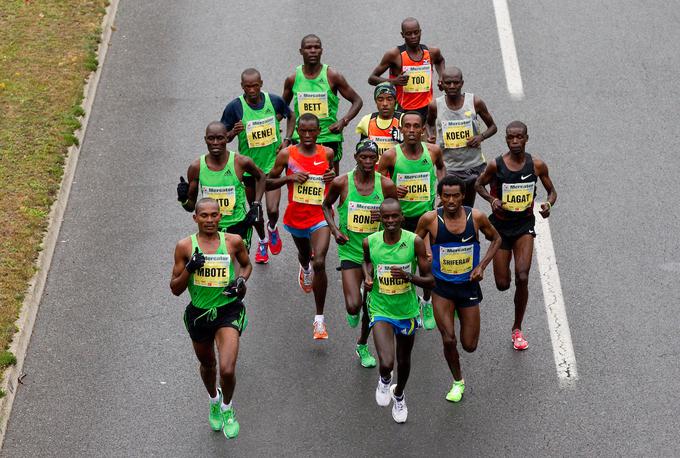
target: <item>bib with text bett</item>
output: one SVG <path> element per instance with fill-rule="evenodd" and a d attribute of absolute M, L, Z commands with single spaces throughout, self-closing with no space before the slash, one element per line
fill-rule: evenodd
<path fill-rule="evenodd" d="M 527 183 L 502 183 L 502 208 L 508 211 L 515 212 L 521 212 L 526 210 L 532 206 L 535 189 L 535 182 L 531 182 Z"/>
<path fill-rule="evenodd" d="M 236 197 L 236 191 L 234 186 L 202 186 L 202 195 L 213 199 L 218 202 L 220 209 L 220 213 L 224 216 L 230 216 L 234 213 Z"/>
<path fill-rule="evenodd" d="M 421 65 L 408 66 L 406 65 L 402 67 L 403 71 L 409 76 L 407 84 L 403 88 L 404 93 L 425 93 L 430 91 L 431 87 L 432 68 L 428 61 L 428 63 Z"/>
<path fill-rule="evenodd" d="M 315 205 L 321 205 L 324 197 L 325 185 L 322 175 L 312 175 L 310 174 L 304 183 L 294 183 L 293 194 L 293 201 L 299 203 Z"/>
<path fill-rule="evenodd" d="M 309 113 L 313 114 L 319 118 L 325 118 L 329 116 L 328 101 L 328 94 L 325 92 L 297 92 L 297 102 L 299 114 Z"/>
<path fill-rule="evenodd" d="M 411 273 L 411 264 L 378 264 L 376 268 L 378 283 L 379 281 L 379 293 L 387 295 L 396 295 L 408 292 L 412 288 L 411 283 L 404 279 L 394 278 L 391 273 L 391 268 L 394 267 L 400 268 L 406 272 Z"/>
<path fill-rule="evenodd" d="M 463 246 L 452 247 L 440 246 L 439 249 L 440 269 L 444 274 L 459 275 L 473 271 L 473 257 L 474 249 L 473 245 L 465 245 Z"/>
<path fill-rule="evenodd" d="M 193 282 L 195 286 L 210 287 L 219 287 L 223 288 L 227 286 L 230 280 L 230 256 L 227 254 L 204 254 L 205 260 L 204 265 L 193 273 Z"/>
<path fill-rule="evenodd" d="M 474 133 L 472 119 L 468 118 L 469 119 L 451 120 L 445 120 L 441 121 L 442 134 L 445 148 L 455 149 L 467 147 L 467 141 L 473 137 Z"/>
<path fill-rule="evenodd" d="M 430 192 L 430 172 L 419 172 L 417 173 L 410 173 L 408 174 L 398 173 L 396 182 L 397 186 L 403 186 L 407 188 L 408 192 L 404 197 L 399 199 L 400 200 L 414 202 L 427 202 L 431 199 Z"/>
<path fill-rule="evenodd" d="M 348 213 L 347 226 L 348 230 L 358 233 L 373 233 L 379 231 L 380 221 L 378 220 L 372 221 L 371 214 L 371 210 L 378 210 L 380 206 L 379 204 L 373 204 L 349 201 L 348 206 Z"/>
<path fill-rule="evenodd" d="M 247 122 L 246 127 L 246 135 L 248 147 L 251 148 L 265 147 L 275 143 L 277 140 L 277 133 L 275 116 L 270 117 L 258 120 L 252 120 Z"/>

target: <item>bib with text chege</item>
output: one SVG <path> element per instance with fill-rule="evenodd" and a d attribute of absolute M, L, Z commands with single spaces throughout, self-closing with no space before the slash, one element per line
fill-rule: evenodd
<path fill-rule="evenodd" d="M 473 137 L 474 132 L 471 118 L 456 120 L 445 120 L 441 121 L 442 135 L 445 148 L 452 149 L 462 148 L 467 146 L 467 141 Z"/>
<path fill-rule="evenodd" d="M 228 285 L 230 276 L 230 256 L 225 254 L 204 254 L 205 260 L 204 265 L 193 273 L 193 279 L 194 285 L 206 287 L 225 287 Z"/>
<path fill-rule="evenodd" d="M 535 189 L 535 182 L 530 182 L 528 183 L 503 183 L 502 188 L 502 208 L 508 211 L 515 212 L 521 212 L 526 210 L 532 206 Z"/>
<path fill-rule="evenodd" d="M 392 278 L 391 269 L 393 267 L 401 268 L 404 272 L 411 273 L 411 264 L 378 264 L 376 268 L 377 270 L 377 277 L 379 284 L 379 293 L 387 295 L 393 295 L 402 294 L 408 292 L 412 284 L 405 279 Z"/>
<path fill-rule="evenodd" d="M 319 175 L 309 175 L 307 180 L 303 183 L 293 183 L 293 201 L 299 203 L 315 205 L 321 205 L 323 201 L 325 188 L 325 184 L 323 181 L 323 176 Z"/>
<path fill-rule="evenodd" d="M 423 93 L 430 92 L 431 88 L 432 67 L 429 63 L 428 64 L 409 66 L 403 66 L 403 71 L 409 76 L 407 84 L 403 88 L 404 93 Z"/>
<path fill-rule="evenodd" d="M 439 258 L 440 260 L 440 269 L 442 273 L 454 275 L 460 275 L 472 271 L 473 267 L 473 245 L 463 245 L 465 246 L 451 247 L 440 246 Z"/>
<path fill-rule="evenodd" d="M 250 148 L 265 147 L 277 142 L 277 136 L 275 118 L 276 117 L 272 116 L 270 117 L 258 120 L 252 120 L 247 122 L 246 129 L 246 136 L 249 149 Z"/>
<path fill-rule="evenodd" d="M 327 118 L 329 113 L 328 104 L 328 94 L 325 92 L 314 93 L 310 92 L 297 92 L 297 99 L 298 109 L 299 115 L 309 113 L 313 114 L 319 118 Z"/>
<path fill-rule="evenodd" d="M 407 188 L 407 194 L 399 200 L 417 202 L 425 202 L 430 201 L 430 172 L 419 172 L 406 174 L 398 173 L 397 176 L 397 186 L 403 186 Z"/>
<path fill-rule="evenodd" d="M 202 193 L 203 197 L 208 197 L 217 201 L 219 205 L 221 214 L 225 216 L 230 216 L 234 213 L 236 196 L 236 191 L 234 186 L 202 186 Z"/>
<path fill-rule="evenodd" d="M 351 201 L 348 203 L 347 224 L 348 231 L 349 230 L 356 233 L 373 233 L 378 231 L 380 224 L 379 220 L 372 221 L 371 210 L 379 210 L 379 204 L 375 204 L 356 202 Z"/>

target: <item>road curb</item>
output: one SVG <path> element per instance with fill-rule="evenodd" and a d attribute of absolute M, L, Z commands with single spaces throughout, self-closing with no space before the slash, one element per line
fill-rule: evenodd
<path fill-rule="evenodd" d="M 85 114 L 81 121 L 81 128 L 73 134 L 79 139 L 78 145 L 71 146 L 68 150 L 64 168 L 64 172 L 56 200 L 53 204 L 48 217 L 48 226 L 36 264 L 37 270 L 29 284 L 19 317 L 15 323 L 18 330 L 14 336 L 9 349 L 16 357 L 16 364 L 7 368 L 0 386 L 7 393 L 0 401 L 0 451 L 4 443 L 5 434 L 22 371 L 25 358 L 36 317 L 46 282 L 68 200 L 81 146 L 82 146 L 102 70 L 109 47 L 119 0 L 111 0 L 102 21 L 102 36 L 97 52 L 99 64 L 97 70 L 90 74 L 84 88 L 82 105 Z"/>

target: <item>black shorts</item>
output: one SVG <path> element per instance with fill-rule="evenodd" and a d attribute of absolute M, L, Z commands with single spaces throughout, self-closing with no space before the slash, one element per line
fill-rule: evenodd
<path fill-rule="evenodd" d="M 248 224 L 244 221 L 235 224 L 227 227 L 221 230 L 222 232 L 239 235 L 243 240 L 248 252 L 250 248 L 251 239 L 252 235 L 252 225 Z"/>
<path fill-rule="evenodd" d="M 197 308 L 191 303 L 188 304 L 184 313 L 184 323 L 192 341 L 199 342 L 206 342 L 214 339 L 215 334 L 219 328 L 230 327 L 237 330 L 240 336 L 246 328 L 248 323 L 245 306 L 241 301 L 238 300 L 217 308 L 215 319 L 210 319 L 210 313 L 206 313 L 208 310 Z"/>
<path fill-rule="evenodd" d="M 402 229 L 407 230 L 411 232 L 415 232 L 419 220 L 422 215 L 418 216 L 410 217 L 404 217 L 404 221 L 402 224 Z"/>
<path fill-rule="evenodd" d="M 447 175 L 452 175 L 458 178 L 463 181 L 466 187 L 466 192 L 472 186 L 473 186 L 477 179 L 484 171 L 486 167 L 485 163 L 482 164 L 469 169 L 463 170 L 447 170 Z"/>
<path fill-rule="evenodd" d="M 362 264 L 354 262 L 355 261 L 345 260 L 341 260 L 340 267 L 339 271 L 340 270 L 360 269 L 362 268 Z"/>
<path fill-rule="evenodd" d="M 331 148 L 334 152 L 334 156 L 333 160 L 336 162 L 341 160 L 343 155 L 342 142 L 338 141 L 334 142 L 323 142 L 318 144 L 320 145 Z"/>
<path fill-rule="evenodd" d="M 246 175 L 244 174 L 242 178 L 242 182 L 244 186 L 245 187 L 254 189 L 256 183 L 255 178 L 251 175 Z"/>
<path fill-rule="evenodd" d="M 535 217 L 532 215 L 529 217 L 516 220 L 500 220 L 493 214 L 489 216 L 489 220 L 499 233 L 502 240 L 500 249 L 507 250 L 511 250 L 517 240 L 524 235 L 529 234 L 535 238 L 536 234 L 534 229 L 535 223 Z"/>
<path fill-rule="evenodd" d="M 453 283 L 439 280 L 435 278 L 435 288 L 431 291 L 446 299 L 453 301 L 456 308 L 463 308 L 470 307 L 480 304 L 483 298 L 481 288 L 478 282 Z"/>

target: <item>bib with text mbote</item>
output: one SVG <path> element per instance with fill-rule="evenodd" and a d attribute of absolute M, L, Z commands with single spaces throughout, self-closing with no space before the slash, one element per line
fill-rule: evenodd
<path fill-rule="evenodd" d="M 276 117 L 272 116 L 264 119 L 247 121 L 246 130 L 246 136 L 249 149 L 250 148 L 265 147 L 277 142 L 277 136 L 275 118 Z"/>
<path fill-rule="evenodd" d="M 303 183 L 293 183 L 293 201 L 299 203 L 315 205 L 321 205 L 323 201 L 325 188 L 325 184 L 323 181 L 323 176 L 319 175 L 309 175 L 307 180 Z"/>
<path fill-rule="evenodd" d="M 529 183 L 502 183 L 502 208 L 508 211 L 515 212 L 519 212 L 527 210 L 532 205 L 535 187 L 534 181 Z"/>
<path fill-rule="evenodd" d="M 234 186 L 226 186 L 222 187 L 218 186 L 202 186 L 202 193 L 203 197 L 208 197 L 217 201 L 219 205 L 221 215 L 230 216 L 233 214 L 235 208 L 236 192 Z"/>
<path fill-rule="evenodd" d="M 298 109 L 299 115 L 309 113 L 313 114 L 319 118 L 324 118 L 328 117 L 329 110 L 328 107 L 328 94 L 325 92 L 316 93 L 306 92 L 297 92 L 297 99 Z"/>
<path fill-rule="evenodd" d="M 203 266 L 195 271 L 193 275 L 193 279 L 194 285 L 205 287 L 225 287 L 229 284 L 230 270 L 230 256 L 227 254 L 204 254 L 205 262 Z"/>

